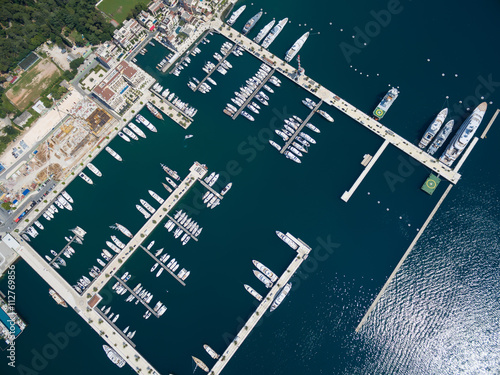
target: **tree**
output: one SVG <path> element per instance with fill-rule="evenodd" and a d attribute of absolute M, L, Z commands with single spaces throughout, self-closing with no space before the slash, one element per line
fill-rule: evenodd
<path fill-rule="evenodd" d="M 74 59 L 74 60 L 70 62 L 70 67 L 72 70 L 76 70 L 84 61 L 85 59 L 82 57 L 78 57 L 80 58 Z"/>

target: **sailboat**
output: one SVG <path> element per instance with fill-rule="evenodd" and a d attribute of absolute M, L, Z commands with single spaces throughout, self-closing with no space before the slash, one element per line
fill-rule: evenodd
<path fill-rule="evenodd" d="M 204 362 L 197 358 L 193 356 L 192 357 L 193 361 L 195 362 L 196 366 L 193 371 L 194 372 L 198 366 L 200 368 L 203 370 L 208 373 L 209 372 L 209 368 L 208 367 Z"/>

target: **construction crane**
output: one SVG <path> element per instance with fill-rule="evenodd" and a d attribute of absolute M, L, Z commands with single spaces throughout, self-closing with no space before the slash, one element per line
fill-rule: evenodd
<path fill-rule="evenodd" d="M 298 68 L 294 75 L 294 80 L 298 80 L 299 77 L 305 74 L 305 69 L 301 66 L 300 59 L 300 55 L 297 56 Z"/>

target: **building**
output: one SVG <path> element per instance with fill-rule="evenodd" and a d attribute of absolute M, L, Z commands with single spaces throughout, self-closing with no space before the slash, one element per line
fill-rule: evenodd
<path fill-rule="evenodd" d="M 96 59 L 98 62 L 102 64 L 105 68 L 109 69 L 117 64 L 116 57 L 119 51 L 117 47 L 114 43 L 106 42 L 97 49 L 95 53 Z"/>
<path fill-rule="evenodd" d="M 13 120 L 14 124 L 15 124 L 22 127 L 23 126 L 27 123 L 27 121 L 33 116 L 28 111 L 24 111 L 22 114 Z"/>
<path fill-rule="evenodd" d="M 115 42 L 123 48 L 127 50 L 131 48 L 135 43 L 134 39 L 139 39 L 143 32 L 145 36 L 146 31 L 139 22 L 134 19 L 129 19 L 123 23 L 123 27 L 115 31 L 113 35 Z"/>
<path fill-rule="evenodd" d="M 152 3 L 148 6 L 148 10 L 155 16 L 158 16 L 159 14 L 164 12 L 166 8 L 165 5 L 162 0 L 158 0 L 151 2 Z"/>
<path fill-rule="evenodd" d="M 92 91 L 93 96 L 115 111 L 120 114 L 126 111 L 130 105 L 138 99 L 141 94 L 140 89 L 143 89 L 149 82 L 153 83 L 153 78 L 146 73 L 134 64 L 122 60 L 115 68 L 111 69 L 103 79 Z"/>

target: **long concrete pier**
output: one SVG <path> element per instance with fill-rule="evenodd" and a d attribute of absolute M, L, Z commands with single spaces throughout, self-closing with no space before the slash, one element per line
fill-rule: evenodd
<path fill-rule="evenodd" d="M 219 20 L 212 20 L 211 24 L 214 30 L 218 32 L 234 43 L 237 43 L 248 52 L 257 58 L 269 64 L 286 77 L 303 88 L 311 94 L 322 100 L 326 103 L 336 108 L 369 130 L 375 133 L 408 155 L 412 157 L 430 169 L 443 178 L 454 184 L 458 182 L 461 176 L 459 173 L 440 162 L 435 158 L 422 150 L 363 112 L 355 107 L 326 88 L 305 75 L 296 76 L 297 69 L 276 56 L 226 24 Z"/>
<path fill-rule="evenodd" d="M 102 289 L 107 282 L 110 274 L 118 271 L 122 264 L 124 264 L 133 253 L 152 232 L 156 226 L 170 211 L 178 202 L 194 185 L 197 179 L 203 178 L 207 172 L 207 168 L 196 161 L 190 168 L 190 173 L 181 182 L 164 202 L 146 222 L 126 245 L 122 251 L 110 261 L 109 269 L 113 269 L 108 273 L 102 273 L 95 279 L 94 279 L 89 287 L 89 291 L 95 288 L 97 292 Z"/>
<path fill-rule="evenodd" d="M 429 216 L 424 223 L 399 262 L 393 271 L 377 296 L 373 302 L 356 328 L 355 331 L 358 333 L 366 322 L 371 313 L 375 308 L 379 301 L 405 261 L 411 252 L 428 225 L 454 185 L 450 184 L 443 195 L 438 202 L 434 208 Z"/>
<path fill-rule="evenodd" d="M 258 93 L 271 77 L 274 73 L 275 71 L 274 67 L 266 76 L 262 81 L 252 93 L 238 109 L 234 114 L 232 117 L 233 120 L 237 118 L 243 109 L 244 110 L 257 93 Z"/>
<path fill-rule="evenodd" d="M 159 318 L 159 316 L 149 305 L 149 304 L 130 288 L 125 282 L 115 275 L 112 276 L 124 287 L 142 304 L 157 318 Z"/>
<path fill-rule="evenodd" d="M 139 246 L 157 263 L 165 270 L 173 276 L 181 285 L 186 286 L 185 282 L 182 280 L 171 270 L 162 262 L 146 248 L 141 245 Z"/>
<path fill-rule="evenodd" d="M 36 273 L 43 279 L 65 300 L 69 307 L 75 310 L 106 342 L 113 349 L 127 362 L 134 371 L 154 375 L 159 375 L 159 372 L 148 362 L 147 362 L 133 346 L 129 345 L 108 321 L 101 319 L 101 315 L 93 308 L 89 304 L 90 300 L 87 298 L 78 294 L 65 279 L 60 276 L 35 250 L 15 233 L 4 236 L 4 239 L 9 236 L 13 239 L 8 241 L 9 246 L 19 254 Z M 102 356 L 106 355 L 103 350 Z"/>
<path fill-rule="evenodd" d="M 305 126 L 320 107 L 322 105 L 323 101 L 321 100 L 313 109 L 303 122 L 302 122 L 294 133 L 281 149 L 280 153 L 283 154 L 288 148 Z"/>
<path fill-rule="evenodd" d="M 286 234 L 294 240 L 299 246 L 297 250 L 297 254 L 285 271 L 271 289 L 267 295 L 262 301 L 243 327 L 209 372 L 210 375 L 219 375 L 226 365 L 243 343 L 253 329 L 264 315 L 278 293 L 288 282 L 302 263 L 307 257 L 311 249 L 307 244 L 288 233 Z"/>
<path fill-rule="evenodd" d="M 500 109 L 497 109 L 495 113 L 491 119 L 487 126 L 483 132 L 481 136 L 481 140 L 482 139 L 486 138 L 486 136 L 489 130 L 493 124 L 497 117 L 500 112 Z"/>
<path fill-rule="evenodd" d="M 378 159 L 389 144 L 389 140 L 385 140 L 379 149 L 362 172 L 349 191 L 345 191 L 342 196 L 341 199 L 345 202 L 347 202 L 366 176 L 373 166 Z"/>

